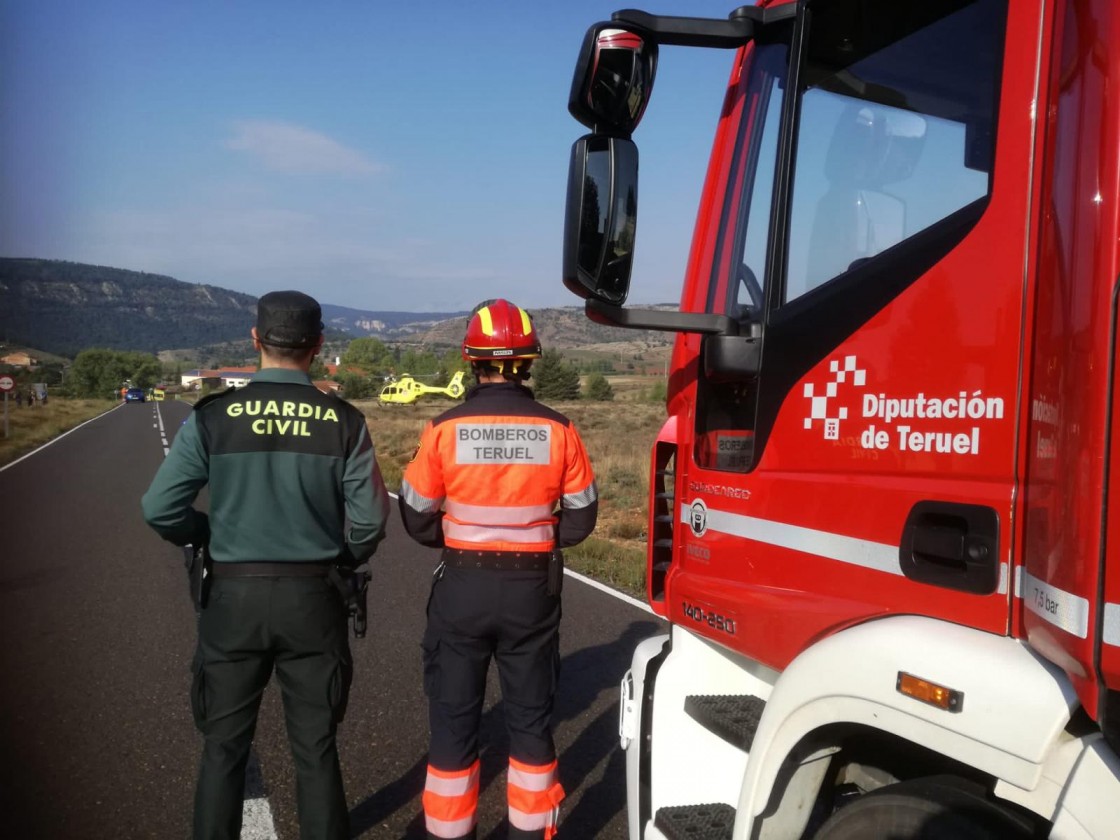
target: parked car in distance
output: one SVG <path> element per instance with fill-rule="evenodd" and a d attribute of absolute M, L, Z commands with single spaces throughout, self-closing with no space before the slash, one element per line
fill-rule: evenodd
<path fill-rule="evenodd" d="M 132 402 L 134 401 L 142 403 L 146 401 L 145 393 L 142 388 L 135 387 L 127 389 L 125 396 L 125 402 Z"/>

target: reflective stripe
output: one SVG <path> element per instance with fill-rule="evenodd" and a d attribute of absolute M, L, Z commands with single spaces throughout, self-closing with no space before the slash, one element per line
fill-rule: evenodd
<path fill-rule="evenodd" d="M 442 526 L 445 539 L 473 545 L 484 545 L 492 543 L 511 543 L 525 545 L 549 545 L 554 541 L 555 527 L 551 504 L 520 506 L 494 506 L 474 505 L 448 499 L 446 503 L 446 515 Z"/>
<path fill-rule="evenodd" d="M 892 545 L 857 539 L 843 535 L 706 508 L 705 529 L 739 536 L 760 542 L 897 575 L 903 574 L 898 558 L 899 547 Z M 1043 620 L 1081 639 L 1088 638 L 1090 603 L 1086 598 L 1064 590 L 1033 576 L 1020 566 L 1016 568 L 1013 596 L 1022 600 L 1025 607 Z M 1104 606 L 1103 629 L 1103 644 L 1120 647 L 1120 605 L 1108 603 Z M 1004 595 L 1007 591 L 1008 565 L 1001 562 L 998 592 Z M 682 504 L 680 508 L 680 520 L 685 526 L 694 527 L 690 505 Z"/>
<path fill-rule="evenodd" d="M 552 543 L 554 539 L 554 526 L 550 523 L 518 527 L 514 526 L 502 527 L 460 523 L 445 517 L 442 524 L 445 540 L 449 539 L 472 544 L 482 544 L 500 542 L 531 544 Z"/>
<path fill-rule="evenodd" d="M 479 785 L 479 769 L 480 765 L 477 760 L 468 770 L 455 773 L 448 773 L 429 766 L 424 789 L 444 797 L 464 796 Z"/>
<path fill-rule="evenodd" d="M 493 321 L 489 307 L 483 307 L 477 311 L 480 322 L 480 326 L 483 334 L 491 337 L 494 333 Z"/>
<path fill-rule="evenodd" d="M 502 526 L 517 526 L 551 521 L 553 508 L 552 504 L 546 504 L 523 506 L 489 506 L 468 504 L 448 499 L 445 506 L 446 513 L 460 522 Z"/>
<path fill-rule="evenodd" d="M 551 810 L 547 813 L 527 814 L 511 807 L 508 812 L 510 824 L 521 830 L 529 831 L 543 829 L 551 825 L 555 825 L 555 815 Z"/>
<path fill-rule="evenodd" d="M 442 771 L 429 765 L 422 800 L 427 831 L 433 836 L 447 838 L 461 837 L 469 833 L 476 824 L 479 783 L 480 762 L 476 760 L 468 770 L 450 772 Z"/>
<path fill-rule="evenodd" d="M 899 546 L 857 539 L 846 535 L 737 514 L 706 507 L 704 529 L 742 537 L 778 547 L 786 548 L 853 565 L 901 576 L 903 573 L 899 559 Z M 997 590 L 1001 595 L 1008 592 L 1008 563 L 1001 563 L 999 581 Z M 690 528 L 694 525 L 691 505 L 681 504 L 680 509 L 680 522 Z"/>
<path fill-rule="evenodd" d="M 1113 646 L 1120 646 L 1120 605 L 1112 603 L 1106 603 L 1104 610 L 1104 618 L 1103 639 L 1104 643 Z"/>
<path fill-rule="evenodd" d="M 565 795 L 562 787 L 557 781 L 546 791 L 532 795 L 540 799 L 539 803 L 530 807 L 541 809 L 530 811 L 511 803 L 508 808 L 508 817 L 511 825 L 521 830 L 530 831 L 544 829 L 546 838 L 551 837 L 555 832 L 559 816 L 559 806 Z"/>
<path fill-rule="evenodd" d="M 442 497 L 437 499 L 429 498 L 417 492 L 406 479 L 402 479 L 399 494 L 408 506 L 421 513 L 431 513 L 439 511 L 444 501 Z"/>
<path fill-rule="evenodd" d="M 574 493 L 564 494 L 561 501 L 562 507 L 568 509 L 574 509 L 586 507 L 597 500 L 597 487 L 594 480 L 588 487 L 581 491 Z"/>
<path fill-rule="evenodd" d="M 1015 583 L 1016 589 L 1016 596 L 1021 598 L 1026 608 L 1045 621 L 1081 639 L 1087 638 L 1089 626 L 1089 600 L 1070 593 L 1032 575 L 1022 567 L 1018 567 Z"/>
<path fill-rule="evenodd" d="M 480 320 L 480 326 L 483 333 L 488 336 L 492 336 L 495 332 L 493 322 L 493 317 L 489 306 L 481 308 L 475 313 Z M 527 311 L 513 304 L 509 304 L 518 314 L 520 318 L 522 335 L 529 337 L 532 330 L 532 321 Z"/>
<path fill-rule="evenodd" d="M 444 838 L 457 838 L 465 836 L 473 829 L 477 821 L 476 816 L 454 821 L 439 820 L 425 815 L 425 826 L 428 833 L 434 836 Z"/>
<path fill-rule="evenodd" d="M 706 529 L 830 559 L 901 576 L 898 546 L 870 541 L 824 531 L 719 510 L 708 507 L 706 511 Z M 690 504 L 680 505 L 680 522 L 689 527 L 694 527 Z"/>
<path fill-rule="evenodd" d="M 546 791 L 555 781 L 558 762 L 554 761 L 548 765 L 538 766 L 528 765 L 511 758 L 507 774 L 507 783 L 531 791 Z"/>
<path fill-rule="evenodd" d="M 509 823 L 514 827 L 524 831 L 544 830 L 546 839 L 554 834 L 559 812 L 559 806 L 566 794 L 557 779 L 557 764 L 555 760 L 548 765 L 534 766 L 510 758 L 507 774 L 507 790 Z"/>

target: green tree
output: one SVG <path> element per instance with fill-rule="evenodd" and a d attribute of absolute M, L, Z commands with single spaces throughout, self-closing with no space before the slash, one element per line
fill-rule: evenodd
<path fill-rule="evenodd" d="M 126 377 L 125 372 L 117 368 L 113 351 L 105 349 L 91 349 L 80 352 L 76 357 L 71 367 L 69 387 L 74 394 L 81 397 L 109 397 L 118 393 Z"/>
<path fill-rule="evenodd" d="M 364 399 L 372 396 L 375 388 L 371 377 L 346 371 L 341 371 L 334 377 L 342 386 L 342 396 L 348 400 Z"/>
<path fill-rule="evenodd" d="M 535 361 L 532 368 L 532 382 L 535 395 L 541 400 L 573 400 L 578 398 L 580 389 L 579 374 L 575 367 L 565 361 L 563 355 L 558 350 L 545 350 L 541 358 Z"/>
<path fill-rule="evenodd" d="M 126 382 L 136 387 L 147 388 L 158 383 L 162 375 L 162 365 L 155 356 L 138 352 L 116 351 L 98 348 L 79 352 L 70 369 L 67 382 L 68 390 L 80 397 L 115 397 Z"/>
<path fill-rule="evenodd" d="M 394 360 L 393 351 L 381 341 L 374 338 L 365 337 L 352 340 L 340 358 L 341 366 L 358 368 L 370 374 L 384 374 L 394 366 Z"/>
<path fill-rule="evenodd" d="M 594 373 L 588 377 L 586 395 L 588 399 L 595 401 L 611 401 L 614 397 L 613 389 L 605 376 L 601 373 Z"/>
<path fill-rule="evenodd" d="M 414 376 L 426 376 L 436 373 L 439 368 L 439 359 L 435 354 L 429 351 L 410 349 L 404 351 L 401 355 L 399 363 L 398 373 L 408 373 Z"/>
<path fill-rule="evenodd" d="M 665 380 L 660 380 L 653 385 L 646 394 L 647 401 L 654 403 L 665 403 L 667 396 L 667 384 Z"/>
<path fill-rule="evenodd" d="M 129 352 L 125 354 L 125 363 L 131 370 L 130 378 L 135 386 L 147 389 L 159 383 L 162 378 L 162 364 L 156 356 L 146 354 L 138 352 Z"/>

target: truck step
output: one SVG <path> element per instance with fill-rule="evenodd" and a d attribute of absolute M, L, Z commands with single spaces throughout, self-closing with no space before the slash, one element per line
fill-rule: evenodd
<path fill-rule="evenodd" d="M 736 811 L 731 805 L 721 804 L 709 804 L 665 807 L 658 809 L 655 819 L 655 826 L 670 840 L 731 840 Z"/>
<path fill-rule="evenodd" d="M 685 698 L 685 711 L 698 722 L 723 739 L 749 753 L 766 701 L 758 697 L 746 695 L 696 695 Z"/>

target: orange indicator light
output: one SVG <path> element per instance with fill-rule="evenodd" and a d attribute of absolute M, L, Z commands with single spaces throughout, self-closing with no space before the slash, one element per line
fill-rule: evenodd
<path fill-rule="evenodd" d="M 963 710 L 963 693 L 922 679 L 904 672 L 899 672 L 896 684 L 896 690 L 902 694 L 946 711 L 957 713 Z"/>

